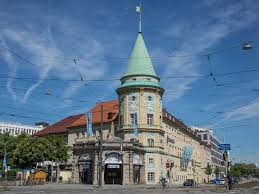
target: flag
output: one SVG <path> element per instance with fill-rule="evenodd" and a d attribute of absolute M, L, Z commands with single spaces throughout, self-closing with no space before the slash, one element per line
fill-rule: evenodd
<path fill-rule="evenodd" d="M 139 13 L 141 12 L 141 7 L 140 6 L 136 6 L 136 12 Z"/>
<path fill-rule="evenodd" d="M 86 116 L 87 128 L 87 135 L 88 137 L 92 137 L 93 136 L 92 123 L 92 113 L 91 112 L 87 112 Z"/>
<path fill-rule="evenodd" d="M 136 125 L 134 125 L 134 137 L 137 138 L 138 136 L 138 126 Z"/>

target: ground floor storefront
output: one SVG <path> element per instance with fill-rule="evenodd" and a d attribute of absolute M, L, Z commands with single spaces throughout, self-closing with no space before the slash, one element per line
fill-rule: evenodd
<path fill-rule="evenodd" d="M 116 141 L 107 141 L 103 143 L 103 148 L 102 161 L 100 160 L 99 149 L 98 143 L 96 142 L 89 143 L 89 142 L 77 144 L 76 143 L 73 147 L 72 176 L 72 180 L 74 183 L 91 184 L 97 185 L 98 183 L 100 172 L 102 176 L 102 184 L 116 184 L 120 185 L 141 184 L 145 184 L 145 170 L 144 151 L 141 146 L 132 142 Z M 99 165 L 102 165 L 102 173 L 99 169 Z"/>

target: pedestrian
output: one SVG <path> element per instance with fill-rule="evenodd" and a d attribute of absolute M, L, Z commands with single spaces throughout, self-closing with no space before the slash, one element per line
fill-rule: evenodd
<path fill-rule="evenodd" d="M 227 174 L 227 179 L 228 189 L 231 190 L 232 188 L 232 182 L 233 184 L 232 177 L 228 175 Z"/>

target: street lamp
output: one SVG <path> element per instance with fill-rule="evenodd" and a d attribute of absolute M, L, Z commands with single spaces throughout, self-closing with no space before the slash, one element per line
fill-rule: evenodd
<path fill-rule="evenodd" d="M 252 49 L 252 45 L 251 44 L 247 42 L 248 43 L 244 43 L 243 46 L 242 50 L 243 49 L 244 50 L 248 50 Z"/>
<path fill-rule="evenodd" d="M 48 90 L 48 91 L 44 93 L 44 95 L 49 96 L 53 95 L 52 94 L 50 90 Z"/>

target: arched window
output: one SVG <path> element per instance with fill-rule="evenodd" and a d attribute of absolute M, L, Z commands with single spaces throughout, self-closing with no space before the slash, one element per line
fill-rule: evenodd
<path fill-rule="evenodd" d="M 131 96 L 131 101 L 135 101 L 136 100 L 136 96 Z"/>
<path fill-rule="evenodd" d="M 148 146 L 150 147 L 154 147 L 154 139 L 150 138 L 148 140 Z"/>

